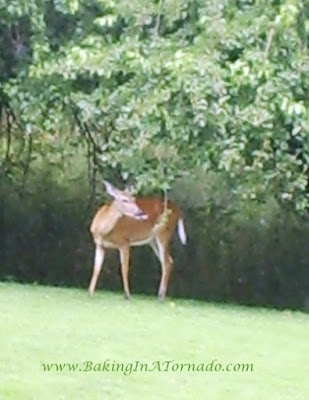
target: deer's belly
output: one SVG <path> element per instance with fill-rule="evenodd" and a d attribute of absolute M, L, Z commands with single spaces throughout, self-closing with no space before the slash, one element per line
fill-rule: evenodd
<path fill-rule="evenodd" d="M 140 246 L 150 244 L 153 240 L 153 236 L 151 236 L 147 238 L 142 240 L 135 241 L 131 241 L 130 244 L 132 246 Z"/>
<path fill-rule="evenodd" d="M 127 243 L 127 239 L 123 238 L 116 240 L 108 239 L 100 237 L 96 241 L 97 244 L 105 248 L 115 249 L 126 243 Z M 130 238 L 129 241 L 130 246 L 141 246 L 149 244 L 153 241 L 153 236 L 150 236 L 142 239 Z"/>

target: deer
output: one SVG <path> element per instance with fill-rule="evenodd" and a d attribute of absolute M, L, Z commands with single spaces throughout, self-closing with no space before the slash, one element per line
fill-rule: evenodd
<path fill-rule="evenodd" d="M 182 215 L 177 205 L 167 198 L 163 199 L 159 197 L 135 197 L 130 189 L 120 190 L 104 179 L 105 188 L 108 194 L 113 198 L 112 202 L 102 205 L 95 214 L 91 224 L 90 229 L 95 246 L 93 271 L 88 290 L 91 297 L 94 293 L 103 264 L 106 250 L 111 249 L 118 249 L 120 256 L 122 283 L 126 300 L 130 299 L 129 276 L 130 247 L 135 246 L 149 245 L 161 263 L 161 278 L 158 293 L 158 300 L 164 300 L 168 287 L 169 279 L 173 264 L 173 260 L 169 252 L 170 242 L 177 225 L 178 236 L 182 244 L 186 244 L 187 239 Z"/>

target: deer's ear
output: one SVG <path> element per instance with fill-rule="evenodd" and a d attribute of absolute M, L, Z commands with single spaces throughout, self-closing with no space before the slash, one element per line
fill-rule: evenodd
<path fill-rule="evenodd" d="M 110 183 L 108 181 L 104 180 L 103 181 L 103 182 L 105 186 L 106 190 L 108 193 L 110 195 L 115 198 L 120 196 L 122 192 Z"/>
<path fill-rule="evenodd" d="M 133 188 L 134 190 L 133 186 L 130 186 L 126 185 L 124 192 L 128 194 L 132 194 L 133 192 Z"/>

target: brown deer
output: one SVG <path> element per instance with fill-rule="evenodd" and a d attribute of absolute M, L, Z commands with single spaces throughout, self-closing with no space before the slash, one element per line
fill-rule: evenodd
<path fill-rule="evenodd" d="M 150 245 L 161 263 L 162 273 L 158 294 L 158 298 L 163 300 L 166 294 L 173 260 L 169 253 L 169 244 L 177 223 L 178 227 L 178 235 L 183 245 L 186 243 L 186 235 L 182 217 L 178 208 L 173 202 L 154 197 L 135 198 L 128 189 L 123 191 L 118 189 L 108 182 L 103 180 L 107 191 L 115 200 L 109 204 L 103 205 L 97 212 L 94 217 L 90 228 L 95 244 L 95 252 L 93 272 L 89 287 L 89 294 L 93 295 L 104 260 L 105 250 L 110 248 L 119 250 L 121 263 L 121 271 L 124 291 L 126 299 L 130 299 L 130 293 L 128 277 L 129 273 L 130 246 Z"/>

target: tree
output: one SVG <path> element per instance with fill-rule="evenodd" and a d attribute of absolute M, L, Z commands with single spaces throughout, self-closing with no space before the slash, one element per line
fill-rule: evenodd
<path fill-rule="evenodd" d="M 0 50 L 4 57 L 0 65 L 2 100 L 1 108 L 19 128 L 19 139 L 31 143 L 31 153 L 54 149 L 55 136 L 67 136 L 74 145 L 84 141 L 88 143 L 92 169 L 97 172 L 108 166 L 118 171 L 124 181 L 137 177 L 137 189 L 148 190 L 170 186 L 178 176 L 195 174 L 198 169 L 222 172 L 230 181 L 233 189 L 242 199 L 263 202 L 269 194 L 274 194 L 278 200 L 302 212 L 308 208 L 308 182 L 309 130 L 308 95 L 309 87 L 308 60 L 309 7 L 306 1 L 286 0 L 188 1 L 164 0 L 148 2 L 137 0 L 130 1 L 94 0 L 90 1 L 62 0 L 41 2 L 17 0 L 8 6 L 1 0 L 0 7 L 2 17 Z M 10 152 L 2 151 L 7 165 Z M 32 159 L 24 155 L 22 166 Z"/>

